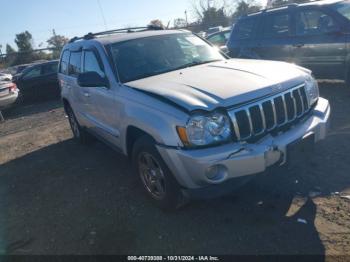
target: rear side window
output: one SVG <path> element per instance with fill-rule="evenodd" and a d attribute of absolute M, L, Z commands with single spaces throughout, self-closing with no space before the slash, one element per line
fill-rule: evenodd
<path fill-rule="evenodd" d="M 63 53 L 60 65 L 60 69 L 59 72 L 63 74 L 68 74 L 68 68 L 70 52 L 67 50 Z"/>
<path fill-rule="evenodd" d="M 71 52 L 68 69 L 68 72 L 70 76 L 78 76 L 81 72 L 81 60 L 82 52 L 80 51 L 78 52 Z"/>
<path fill-rule="evenodd" d="M 298 36 L 309 35 L 317 35 L 329 33 L 338 31 L 339 29 L 332 17 L 318 10 L 305 10 L 298 13 L 296 21 L 297 22 L 296 27 L 296 33 Z"/>
<path fill-rule="evenodd" d="M 275 38 L 289 36 L 291 31 L 290 29 L 291 19 L 289 14 L 287 13 L 281 13 L 277 14 L 270 14 L 265 17 L 264 30 L 263 29 L 264 34 L 264 38 Z"/>
<path fill-rule="evenodd" d="M 248 18 L 240 21 L 235 28 L 234 33 L 232 34 L 235 39 L 241 40 L 250 39 L 253 37 L 253 33 L 256 19 L 252 18 Z"/>

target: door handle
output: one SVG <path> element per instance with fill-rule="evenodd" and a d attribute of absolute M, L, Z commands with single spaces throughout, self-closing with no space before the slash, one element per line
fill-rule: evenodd
<path fill-rule="evenodd" d="M 304 44 L 296 44 L 292 46 L 299 48 L 300 48 L 304 46 Z"/>
<path fill-rule="evenodd" d="M 84 92 L 84 96 L 88 98 L 90 97 L 90 94 L 86 92 Z"/>

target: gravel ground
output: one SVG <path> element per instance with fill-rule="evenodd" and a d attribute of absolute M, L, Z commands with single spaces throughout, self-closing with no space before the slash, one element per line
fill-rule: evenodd
<path fill-rule="evenodd" d="M 25 255 L 30 254 L 173 254 L 236 254 L 240 255 L 279 254 L 316 254 L 325 256 L 325 260 L 345 261 L 350 258 L 350 201 L 341 197 L 350 193 L 350 90 L 338 82 L 321 82 L 321 94 L 330 100 L 333 108 L 331 133 L 328 138 L 317 146 L 315 155 L 304 164 L 292 169 L 283 169 L 257 178 L 233 194 L 219 199 L 193 202 L 175 213 L 164 213 L 152 205 L 145 196 L 137 178 L 133 176 L 127 159 L 98 142 L 88 147 L 80 145 L 73 141 L 66 117 L 59 102 L 52 102 L 18 109 L 8 114 L 6 123 L 0 123 L 0 253 Z M 303 219 L 307 224 L 299 223 L 297 219 Z"/>

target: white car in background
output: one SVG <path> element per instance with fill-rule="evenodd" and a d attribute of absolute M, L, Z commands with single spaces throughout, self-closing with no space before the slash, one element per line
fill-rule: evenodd
<path fill-rule="evenodd" d="M 12 75 L 10 74 L 4 73 L 0 73 L 0 81 L 12 81 Z"/>
<path fill-rule="evenodd" d="M 0 81 L 0 110 L 6 109 L 12 106 L 17 100 L 19 95 L 19 91 L 17 88 L 16 84 L 6 81 Z"/>

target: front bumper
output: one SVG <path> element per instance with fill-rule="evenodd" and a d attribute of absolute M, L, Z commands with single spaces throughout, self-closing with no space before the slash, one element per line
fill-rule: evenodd
<path fill-rule="evenodd" d="M 185 150 L 175 149 L 158 146 L 158 149 L 164 160 L 182 187 L 189 189 L 198 189 L 212 185 L 217 185 L 222 184 L 234 178 L 241 178 L 248 176 L 265 172 L 269 167 L 277 165 L 284 165 L 287 160 L 287 146 L 300 139 L 308 135 L 313 134 L 315 139 L 315 143 L 326 138 L 327 132 L 329 128 L 331 107 L 329 103 L 326 99 L 320 98 L 311 116 L 300 122 L 294 127 L 286 132 L 274 137 L 270 135 L 253 144 L 241 143 L 229 144 L 213 148 L 193 150 Z M 208 170 L 215 170 L 219 175 L 212 180 L 207 177 Z"/>

